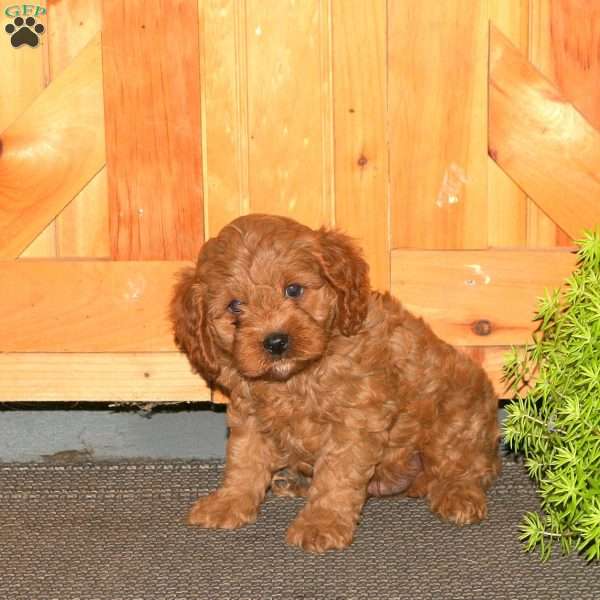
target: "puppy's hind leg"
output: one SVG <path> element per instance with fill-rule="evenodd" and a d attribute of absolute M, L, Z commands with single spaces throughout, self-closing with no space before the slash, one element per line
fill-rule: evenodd
<path fill-rule="evenodd" d="M 487 515 L 486 491 L 500 472 L 500 459 L 498 451 L 498 442 L 499 434 L 494 410 L 493 414 L 485 415 L 475 413 L 459 415 L 448 415 L 446 419 L 440 421 L 440 427 L 433 434 L 423 452 L 424 474 L 414 482 L 423 494 L 427 496 L 431 509 L 445 519 L 460 525 L 478 522 L 484 519 Z"/>
<path fill-rule="evenodd" d="M 372 496 L 386 496 L 405 493 L 423 469 L 421 458 L 418 452 L 407 451 L 403 448 L 387 449 L 381 462 L 377 467 L 374 475 L 368 485 L 368 494 Z"/>

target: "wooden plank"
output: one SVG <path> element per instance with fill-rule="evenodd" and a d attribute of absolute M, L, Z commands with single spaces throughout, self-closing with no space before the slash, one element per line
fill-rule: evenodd
<path fill-rule="evenodd" d="M 245 0 L 198 0 L 201 28 L 201 85 L 203 117 L 202 132 L 203 136 L 205 229 L 206 238 L 215 236 L 224 226 L 237 217 L 249 211 L 248 150 L 247 78 Z"/>
<path fill-rule="evenodd" d="M 69 0 L 69 3 L 59 2 L 49 2 L 47 8 L 48 27 L 47 38 L 49 49 L 49 71 L 50 79 L 55 79 L 90 42 L 101 31 L 102 21 L 102 0 Z"/>
<path fill-rule="evenodd" d="M 48 82 L 47 69 L 46 71 L 48 47 L 44 40 L 47 35 L 47 16 L 41 13 L 34 17 L 45 28 L 45 32 L 41 35 L 39 45 L 31 49 L 27 46 L 13 47 L 10 41 L 10 37 L 5 31 L 5 26 L 10 24 L 22 13 L 22 6 L 11 0 L 0 0 L 0 14 L 2 18 L 2 42 L 0 46 L 0 87 L 2 98 L 0 105 L 0 133 L 4 130 L 26 109 L 43 90 Z"/>
<path fill-rule="evenodd" d="M 381 0 L 369 3 L 358 0 L 333 0 L 333 73 L 335 105 L 335 165 L 336 225 L 360 241 L 370 266 L 370 276 L 373 287 L 384 290 L 390 288 L 390 251 L 388 165 L 388 152 L 386 134 L 387 104 L 386 69 L 386 2 Z"/>
<path fill-rule="evenodd" d="M 576 256 L 568 252 L 539 250 L 513 251 L 506 250 L 445 252 L 441 251 L 395 250 L 392 254 L 392 291 L 408 309 L 425 319 L 439 336 L 452 344 L 468 346 L 492 346 L 526 343 L 536 326 L 532 321 L 536 307 L 536 298 L 543 295 L 545 288 L 552 289 L 559 286 L 575 267 Z"/>
<path fill-rule="evenodd" d="M 519 184 L 540 207 L 572 237 L 579 237 L 584 229 L 596 226 L 600 221 L 600 135 L 560 93 L 553 85 L 540 74 L 498 30 L 491 28 L 490 74 L 490 126 L 489 155 Z"/>
<path fill-rule="evenodd" d="M 103 258 L 109 256 L 108 211 L 108 199 L 106 183 L 106 173 L 103 168 L 56 218 L 56 253 L 62 257 L 86 257 Z M 67 3 L 57 2 L 48 5 L 48 18 L 49 72 L 52 79 L 64 70 L 79 53 L 101 29 L 102 11 L 102 0 L 72 0 Z"/>
<path fill-rule="evenodd" d="M 56 222 L 57 244 L 57 254 L 63 258 L 110 258 L 110 250 L 107 177 L 106 167 L 103 167 L 72 201 L 57 218 Z"/>
<path fill-rule="evenodd" d="M 488 158 L 488 183 L 487 187 L 488 209 L 488 244 L 493 247 L 522 247 L 527 245 L 527 196 L 489 156 Z M 528 46 L 528 35 L 529 11 L 528 0 L 490 0 L 489 6 L 491 22 L 510 39 L 513 44 L 526 54 Z"/>
<path fill-rule="evenodd" d="M 0 261 L 0 279 L 2 283 L 3 295 L 0 313 L 0 352 L 112 352 L 175 351 L 172 329 L 167 317 L 169 304 L 177 271 L 187 263 L 172 261 L 149 262 L 103 261 L 56 261 L 23 259 L 15 261 Z"/>
<path fill-rule="evenodd" d="M 103 6 L 103 55 L 108 181 L 110 215 L 111 255 L 118 260 L 190 259 L 195 256 L 203 239 L 200 80 L 199 65 L 198 4 L 188 0 L 127 0 L 105 0 Z"/>
<path fill-rule="evenodd" d="M 174 261 L 142 262 L 18 260 L 0 262 L 0 276 L 5 292 L 0 313 L 0 352 L 114 352 L 175 351 L 167 311 L 176 274 L 185 263 Z M 531 322 L 536 296 L 542 295 L 545 287 L 559 286 L 575 265 L 575 255 L 561 251 L 468 251 L 456 252 L 396 250 L 392 252 L 392 292 L 410 309 L 427 319 L 438 334 L 451 343 L 459 345 L 495 345 L 525 343 L 533 326 Z M 487 332 L 488 326 L 480 321 L 489 321 L 492 332 Z"/>
<path fill-rule="evenodd" d="M 0 87 L 2 99 L 0 103 L 0 132 L 7 128 L 33 101 L 43 90 L 49 82 L 48 61 L 48 22 L 47 15 L 35 6 L 29 6 L 25 17 L 40 13 L 35 16 L 36 22 L 44 27 L 44 31 L 39 37 L 39 44 L 34 48 L 20 46 L 14 49 L 8 38 L 0 46 Z M 23 252 L 23 256 L 38 256 L 49 257 L 55 255 L 55 236 L 54 225 L 52 222 L 33 240 Z M 3 17 L 2 29 L 23 12 L 23 5 L 19 5 L 9 0 L 0 0 L 0 13 Z"/>
<path fill-rule="evenodd" d="M 329 39 L 320 23 L 323 12 L 323 3 L 318 0 L 306 0 L 299 2 L 292 0 L 247 0 L 246 27 L 248 74 L 249 174 L 250 211 L 287 215 L 314 228 L 331 222 L 331 152 L 332 100 L 330 80 L 323 77 L 323 59 L 330 56 Z"/>
<path fill-rule="evenodd" d="M 468 355 L 474 360 L 482 366 L 490 378 L 497 395 L 501 399 L 507 399 L 512 397 L 510 391 L 506 389 L 506 384 L 502 381 L 503 377 L 503 367 L 506 356 L 510 349 L 509 346 L 465 346 L 457 348 Z"/>
<path fill-rule="evenodd" d="M 95 402 L 177 402 L 210 401 L 211 393 L 201 378 L 193 373 L 185 356 L 175 352 L 159 353 L 87 353 L 83 354 L 35 353 L 0 354 L 0 402 L 36 401 Z"/>
<path fill-rule="evenodd" d="M 34 238 L 20 254 L 20 257 L 25 258 L 50 258 L 56 256 L 56 226 L 55 221 L 52 221 Z"/>
<path fill-rule="evenodd" d="M 600 3 L 583 0 L 556 0 L 550 3 L 550 42 L 553 59 L 553 70 L 551 78 L 565 97 L 569 101 L 581 112 L 590 124 L 600 131 L 600 57 Z"/>
<path fill-rule="evenodd" d="M 388 30 L 390 153 L 392 248 L 487 248 L 487 113 L 486 109 L 487 71 L 488 2 L 467 0 L 423 0 L 419 2 L 388 2 Z"/>
<path fill-rule="evenodd" d="M 2 136 L 2 154 L 0 158 L 0 258 L 13 258 L 18 256 L 40 232 L 68 203 L 100 169 L 104 163 L 104 139 L 100 40 L 98 35 L 59 76 L 38 96 L 24 113 L 5 130 Z"/>
<path fill-rule="evenodd" d="M 105 402 L 114 403 L 145 402 L 154 403 L 203 402 L 228 403 L 227 397 L 218 393 L 211 394 L 202 378 L 192 372 L 186 357 L 182 353 L 170 352 L 153 353 L 0 353 L 0 402 Z M 460 349 L 482 365 L 490 377 L 499 397 L 507 397 L 501 380 L 503 360 L 509 347 L 461 347 Z"/>
<path fill-rule="evenodd" d="M 577 109 L 596 130 L 600 130 L 600 87 L 597 82 L 600 75 L 600 6 L 596 3 L 577 0 L 531 0 L 532 18 L 532 51 L 530 59 L 543 75 L 555 84 L 565 98 L 574 105 Z M 570 245 L 572 239 L 539 210 L 531 210 L 531 242 L 548 245 Z"/>
<path fill-rule="evenodd" d="M 551 4 L 558 2 L 549 0 L 530 0 L 530 36 L 528 57 L 530 62 L 548 79 L 554 84 L 558 85 L 555 75 L 555 64 L 553 42 L 554 34 L 551 19 Z M 527 216 L 528 221 L 527 232 L 528 237 L 527 246 L 534 248 L 544 248 L 560 246 L 567 246 L 572 244 L 571 239 L 534 201 L 528 199 Z"/>

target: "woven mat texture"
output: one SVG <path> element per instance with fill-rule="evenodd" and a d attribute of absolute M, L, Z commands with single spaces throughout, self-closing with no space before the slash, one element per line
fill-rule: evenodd
<path fill-rule="evenodd" d="M 600 600 L 600 565 L 586 563 L 580 556 L 556 557 L 541 565 L 536 555 L 524 554 L 516 535 L 523 511 L 537 508 L 536 495 L 522 466 L 505 459 L 503 475 L 490 492 L 489 518 L 483 524 L 459 528 L 439 521 L 421 500 L 399 498 L 371 499 L 367 505 L 354 543 L 349 549 L 314 556 L 284 545 L 285 530 L 302 505 L 302 500 L 268 496 L 257 523 L 238 531 L 208 531 L 186 526 L 182 520 L 194 498 L 215 488 L 221 479 L 223 464 L 214 461 L 136 462 L 81 464 L 0 464 L 0 600 L 55 600 L 328 599 L 454 599 L 553 599 Z"/>

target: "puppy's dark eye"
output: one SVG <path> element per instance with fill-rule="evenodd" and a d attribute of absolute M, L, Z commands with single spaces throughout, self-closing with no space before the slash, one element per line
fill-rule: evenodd
<path fill-rule="evenodd" d="M 289 298 L 296 298 L 300 297 L 303 293 L 304 289 L 301 285 L 295 283 L 288 285 L 285 289 L 285 296 Z"/>
<path fill-rule="evenodd" d="M 232 300 L 227 307 L 230 312 L 235 314 L 239 314 L 241 311 L 241 301 L 237 300 Z"/>

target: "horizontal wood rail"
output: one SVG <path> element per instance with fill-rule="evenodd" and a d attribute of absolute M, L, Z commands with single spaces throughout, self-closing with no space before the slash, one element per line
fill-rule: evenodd
<path fill-rule="evenodd" d="M 2 310 L 0 314 L 0 352 L 138 352 L 175 351 L 167 315 L 168 306 L 178 271 L 190 263 L 179 261 L 126 261 L 46 260 L 22 259 L 14 261 L 0 261 L 0 278 L 3 284 Z M 392 292 L 411 310 L 425 318 L 440 337 L 456 345 L 473 346 L 496 346 L 526 342 L 535 325 L 531 320 L 535 310 L 535 298 L 544 294 L 544 289 L 558 287 L 575 266 L 575 254 L 562 250 L 513 250 L 463 251 L 393 250 L 392 255 Z"/>
<path fill-rule="evenodd" d="M 106 402 L 176 402 L 211 401 L 211 393 L 201 377 L 193 373 L 185 355 L 174 352 L 157 353 L 0 353 L 0 401 L 7 402 L 25 401 Z"/>
<path fill-rule="evenodd" d="M 546 288 L 551 289 L 559 286 L 575 267 L 576 256 L 568 251 L 556 250 L 423 251 L 418 250 L 393 250 L 392 255 L 392 291 L 410 310 L 424 318 L 442 339 L 459 346 L 494 346 L 526 343 L 536 326 L 532 321 L 536 306 L 536 298 L 543 295 Z"/>
<path fill-rule="evenodd" d="M 168 320 L 168 307 L 177 273 L 187 263 L 176 261 L 65 261 L 21 259 L 12 261 L 0 261 L 0 277 L 3 287 L 0 316 L 0 352 L 142 352 L 175 351 L 171 326 Z"/>

